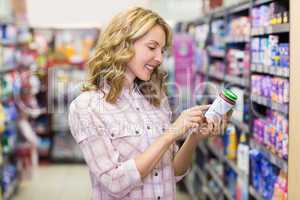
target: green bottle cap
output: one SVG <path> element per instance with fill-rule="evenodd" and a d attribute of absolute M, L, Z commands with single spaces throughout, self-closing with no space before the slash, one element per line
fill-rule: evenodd
<path fill-rule="evenodd" d="M 236 102 L 236 101 L 238 98 L 236 94 L 235 94 L 231 91 L 227 89 L 224 89 L 223 91 L 223 95 L 232 101 Z"/>

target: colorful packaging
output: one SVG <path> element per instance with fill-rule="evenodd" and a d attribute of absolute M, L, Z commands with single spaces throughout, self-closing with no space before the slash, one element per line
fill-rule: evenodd
<path fill-rule="evenodd" d="M 224 137 L 224 154 L 228 159 L 232 160 L 236 159 L 237 147 L 237 134 L 235 126 L 229 124 L 225 132 Z"/>
<path fill-rule="evenodd" d="M 246 136 L 243 132 L 240 137 L 240 139 L 237 151 L 237 167 L 243 172 L 245 176 L 240 176 L 238 177 L 236 193 L 236 199 L 239 200 L 248 200 L 249 196 L 248 185 L 249 163 L 249 145 L 246 144 Z"/>

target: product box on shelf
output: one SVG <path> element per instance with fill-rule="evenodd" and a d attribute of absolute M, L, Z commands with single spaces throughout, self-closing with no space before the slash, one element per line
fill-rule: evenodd
<path fill-rule="evenodd" d="M 279 169 L 269 162 L 267 157 L 261 152 L 255 149 L 252 149 L 250 153 L 251 173 L 251 183 L 254 189 L 265 199 L 279 199 L 286 200 L 287 198 L 287 177 L 286 173 Z M 281 198 L 276 198 L 279 197 Z"/>
<path fill-rule="evenodd" d="M 273 111 L 269 111 L 267 116 L 265 119 L 259 118 L 254 119 L 253 124 L 253 135 L 255 140 L 260 143 L 265 145 L 272 153 L 276 154 L 280 157 L 286 159 L 287 159 L 288 155 L 288 120 L 286 117 L 279 113 Z"/>
<path fill-rule="evenodd" d="M 289 82 L 287 79 L 274 77 L 263 75 L 253 75 L 251 76 L 252 94 L 264 97 L 278 103 L 288 103 L 289 101 Z"/>

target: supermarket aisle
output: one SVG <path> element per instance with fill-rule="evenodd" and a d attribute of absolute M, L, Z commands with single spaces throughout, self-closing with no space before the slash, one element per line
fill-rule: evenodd
<path fill-rule="evenodd" d="M 13 200 L 37 200 L 41 199 L 41 197 L 45 200 L 64 200 L 68 199 L 77 200 L 90 199 L 90 195 L 89 188 L 90 185 L 87 171 L 83 165 L 53 165 L 51 166 L 42 166 L 37 170 L 36 175 L 34 179 L 30 181 L 24 181 L 20 187 L 18 193 Z"/>
<path fill-rule="evenodd" d="M 12 200 L 40 200 L 42 196 L 43 200 L 65 200 L 69 199 L 76 200 L 85 200 L 90 199 L 90 184 L 89 180 L 88 173 L 84 165 L 52 165 L 50 166 L 41 166 L 37 171 L 36 177 L 30 181 L 24 181 L 20 187 L 18 193 Z M 179 192 L 178 191 L 177 200 L 189 200 L 190 198 L 186 195 Z"/>

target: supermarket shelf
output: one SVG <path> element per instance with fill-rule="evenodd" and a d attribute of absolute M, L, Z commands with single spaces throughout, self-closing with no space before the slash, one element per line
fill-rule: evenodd
<path fill-rule="evenodd" d="M 198 18 L 195 20 L 195 24 L 200 25 L 209 23 L 210 17 L 210 15 L 205 15 L 203 16 L 202 16 Z"/>
<path fill-rule="evenodd" d="M 262 4 L 269 3 L 275 0 L 256 0 L 255 2 L 254 0 L 254 5 L 257 6 Z"/>
<path fill-rule="evenodd" d="M 183 181 L 186 188 L 191 199 L 192 200 L 196 200 L 197 198 L 196 194 L 193 188 L 192 181 L 188 179 L 192 178 L 191 177 L 193 173 L 195 174 L 194 168 L 192 168 L 189 174 L 184 180 L 185 181 Z"/>
<path fill-rule="evenodd" d="M 225 77 L 225 81 L 226 81 L 235 85 L 237 85 L 243 87 L 249 87 L 249 80 L 244 78 L 242 78 L 235 76 L 226 75 Z"/>
<path fill-rule="evenodd" d="M 251 32 L 251 36 L 256 36 L 269 34 L 282 33 L 288 33 L 290 29 L 290 24 L 288 23 L 283 24 L 271 25 L 269 26 L 257 28 L 253 28 Z"/>
<path fill-rule="evenodd" d="M 246 1 L 244 1 L 238 4 L 232 6 L 228 9 L 228 13 L 232 14 L 247 10 L 248 8 L 249 10 L 251 6 L 251 2 L 248 0 Z"/>
<path fill-rule="evenodd" d="M 264 198 L 259 194 L 258 193 L 252 186 L 249 186 L 249 192 L 252 197 L 254 197 L 254 199 L 259 200 L 264 200 Z"/>
<path fill-rule="evenodd" d="M 228 200 L 234 200 L 227 188 L 225 187 L 222 181 L 215 171 L 214 172 L 213 167 L 208 164 L 205 167 L 205 169 L 211 176 L 214 180 L 219 186 L 224 194 Z"/>
<path fill-rule="evenodd" d="M 237 37 L 229 36 L 225 39 L 226 43 L 246 43 L 250 41 L 250 37 Z"/>
<path fill-rule="evenodd" d="M 198 145 L 198 147 L 200 150 L 204 155 L 208 155 L 208 152 L 204 145 L 206 145 L 202 142 L 201 141 Z"/>
<path fill-rule="evenodd" d="M 224 58 L 225 56 L 225 50 L 211 49 L 209 49 L 209 54 L 211 57 L 220 58 Z"/>
<path fill-rule="evenodd" d="M 226 16 L 227 10 L 226 11 L 227 8 L 222 7 L 217 10 L 214 10 L 216 11 L 212 14 L 212 18 L 214 19 L 221 18 Z"/>
<path fill-rule="evenodd" d="M 2 73 L 6 73 L 13 70 L 17 69 L 17 67 L 8 67 L 10 68 L 6 67 L 2 67 L 4 68 L 0 67 L 0 75 Z"/>
<path fill-rule="evenodd" d="M 212 18 L 219 18 L 227 15 L 228 13 L 231 14 L 237 13 L 245 10 L 250 8 L 251 2 L 250 0 L 244 0 L 244 1 L 234 4 L 230 6 L 224 7 L 220 7 L 210 12 L 206 15 L 204 16 L 212 16 Z M 203 16 L 201 19 L 204 18 Z"/>
<path fill-rule="evenodd" d="M 210 198 L 208 199 L 214 200 L 216 199 L 215 195 L 207 188 L 207 181 L 205 176 L 202 170 L 196 165 L 194 165 L 194 169 L 195 173 L 199 178 L 202 182 L 204 184 L 202 189 L 203 193 L 204 193 Z"/>
<path fill-rule="evenodd" d="M 288 165 L 287 161 L 284 160 L 280 158 L 276 155 L 269 151 L 264 145 L 260 144 L 253 139 L 250 140 L 250 145 L 252 149 L 257 149 L 262 152 L 266 154 L 267 158 L 269 158 L 269 161 L 273 164 L 286 172 L 288 171 Z"/>
<path fill-rule="evenodd" d="M 196 165 L 194 165 L 193 168 L 196 174 L 202 182 L 202 183 L 206 183 L 206 178 L 202 170 Z"/>
<path fill-rule="evenodd" d="M 184 181 L 184 184 L 190 197 L 192 200 L 196 200 L 196 195 L 194 193 L 192 188 L 191 187 L 193 186 L 189 185 L 189 183 L 186 178 Z"/>
<path fill-rule="evenodd" d="M 235 119 L 231 118 L 230 121 L 232 123 L 245 133 L 249 133 L 250 132 L 249 125 L 245 124 L 245 123 Z"/>
<path fill-rule="evenodd" d="M 0 24 L 14 24 L 14 20 L 10 18 L 0 18 Z"/>
<path fill-rule="evenodd" d="M 261 105 L 263 105 L 270 108 L 274 110 L 282 113 L 287 114 L 289 113 L 288 106 L 288 104 L 283 104 L 275 102 L 268 98 L 252 94 L 251 95 L 251 99 L 252 101 Z"/>
<path fill-rule="evenodd" d="M 223 81 L 224 79 L 224 74 L 219 72 L 209 72 L 209 77 L 215 79 Z"/>
<path fill-rule="evenodd" d="M 232 161 L 226 158 L 220 151 L 216 150 L 215 149 L 209 141 L 207 144 L 208 150 L 209 148 L 211 152 L 217 157 L 218 157 L 219 160 L 225 163 L 229 166 L 230 166 L 230 168 L 234 170 L 236 174 L 240 175 L 238 176 L 243 176 L 243 177 L 247 175 L 243 172 L 244 171 L 239 170 L 235 163 Z"/>
<path fill-rule="evenodd" d="M 272 75 L 283 77 L 287 77 L 288 79 L 289 75 L 289 68 L 282 67 L 278 66 L 280 67 L 271 66 L 267 66 L 260 64 L 251 64 L 251 71 L 254 72 L 266 73 Z"/>
<path fill-rule="evenodd" d="M 11 198 L 14 194 L 18 187 L 19 182 L 20 181 L 16 178 L 9 186 L 8 190 L 3 194 L 3 198 L 4 200 L 8 200 L 11 199 Z"/>

